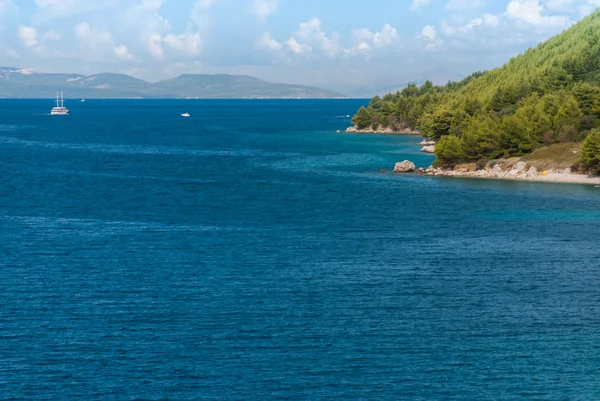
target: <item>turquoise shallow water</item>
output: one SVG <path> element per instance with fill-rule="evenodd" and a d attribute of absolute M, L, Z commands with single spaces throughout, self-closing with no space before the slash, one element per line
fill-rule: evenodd
<path fill-rule="evenodd" d="M 72 111 L 67 119 L 47 116 L 51 101 L 0 101 L 0 398 L 33 400 L 76 399 L 422 399 L 600 399 L 600 255 L 597 244 L 600 222 L 600 191 L 586 186 L 416 177 L 377 172 L 407 158 L 426 167 L 433 159 L 418 152 L 416 136 L 338 135 L 362 101 L 99 101 L 68 104 Z M 190 111 L 189 120 L 178 116 Z"/>

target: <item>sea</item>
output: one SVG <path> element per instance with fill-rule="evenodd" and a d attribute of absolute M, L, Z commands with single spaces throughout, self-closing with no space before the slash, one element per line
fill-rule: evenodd
<path fill-rule="evenodd" d="M 600 190 L 592 186 L 398 175 L 391 172 L 395 163 L 407 159 L 424 168 L 432 163 L 433 157 L 419 152 L 419 136 L 344 134 L 352 115 L 366 100 L 67 100 L 70 116 L 49 116 L 53 100 L 0 100 L 0 400 L 600 400 Z"/>

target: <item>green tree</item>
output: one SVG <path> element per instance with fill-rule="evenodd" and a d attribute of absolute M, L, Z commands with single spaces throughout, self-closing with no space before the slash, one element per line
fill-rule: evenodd
<path fill-rule="evenodd" d="M 580 160 L 583 167 L 587 170 L 597 173 L 600 168 L 600 130 L 594 128 L 590 133 L 584 141 L 581 148 L 581 156 Z"/>
<path fill-rule="evenodd" d="M 464 157 L 469 160 L 494 159 L 502 156 L 503 152 L 501 145 L 499 130 L 499 122 L 490 115 L 479 115 L 468 122 L 464 128 L 462 134 L 462 144 Z"/>
<path fill-rule="evenodd" d="M 571 90 L 573 94 L 579 103 L 581 111 L 586 115 L 590 115 L 593 114 L 595 99 L 600 95 L 598 88 L 588 83 L 580 82 Z"/>
<path fill-rule="evenodd" d="M 463 147 L 460 139 L 454 136 L 448 135 L 441 138 L 439 142 L 436 146 L 436 160 L 435 165 L 439 167 L 451 167 L 464 161 Z"/>
<path fill-rule="evenodd" d="M 541 143 L 545 134 L 552 131 L 553 125 L 551 116 L 544 112 L 544 107 L 545 103 L 542 101 L 537 93 L 533 93 L 530 97 L 525 100 L 521 106 L 516 110 L 515 117 L 518 119 L 528 138 L 537 143 Z"/>
<path fill-rule="evenodd" d="M 541 137 L 539 140 L 532 138 L 527 129 L 527 122 L 516 116 L 507 116 L 502 121 L 500 128 L 500 139 L 501 147 L 504 151 L 504 156 L 520 156 L 531 152 L 541 141 Z"/>
<path fill-rule="evenodd" d="M 368 127 L 372 124 L 372 121 L 373 117 L 372 112 L 363 106 L 359 109 L 359 110 L 357 114 L 353 117 L 352 122 L 355 125 L 360 129 L 364 129 Z"/>
<path fill-rule="evenodd" d="M 435 140 L 439 139 L 444 136 L 450 134 L 453 123 L 454 118 L 454 114 L 450 110 L 446 109 L 442 109 L 435 112 L 433 116 L 432 122 L 430 127 L 431 129 L 430 135 L 427 135 Z"/>
<path fill-rule="evenodd" d="M 375 96 L 371 101 L 368 107 L 370 109 L 374 111 L 378 111 L 382 108 L 383 104 L 383 103 L 382 99 L 378 96 Z"/>

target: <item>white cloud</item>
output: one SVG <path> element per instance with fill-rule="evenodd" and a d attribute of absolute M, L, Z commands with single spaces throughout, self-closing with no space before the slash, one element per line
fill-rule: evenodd
<path fill-rule="evenodd" d="M 266 32 L 265 32 L 260 39 L 257 45 L 258 48 L 262 49 L 266 49 L 270 50 L 275 51 L 281 50 L 283 48 L 283 44 L 282 44 L 271 37 L 270 33 Z"/>
<path fill-rule="evenodd" d="M 323 31 L 322 26 L 322 21 L 318 18 L 313 18 L 308 21 L 301 23 L 292 36 L 282 43 L 273 38 L 270 33 L 264 33 L 259 40 L 256 47 L 262 49 L 267 49 L 275 51 L 287 50 L 294 54 L 312 54 L 316 57 L 322 55 L 331 58 L 340 56 L 343 57 L 362 54 L 366 54 L 376 49 L 380 49 L 388 47 L 397 42 L 398 38 L 398 30 L 389 24 L 385 24 L 379 32 L 373 32 L 366 28 L 358 29 L 352 31 L 351 43 L 353 43 L 352 47 L 346 48 L 342 43 L 342 39 L 339 33 L 334 31 L 330 35 Z"/>
<path fill-rule="evenodd" d="M 487 13 L 483 15 L 483 20 L 485 24 L 486 25 L 492 27 L 498 26 L 500 23 L 500 19 L 498 16 L 491 14 Z"/>
<path fill-rule="evenodd" d="M 35 0 L 35 3 L 38 9 L 33 19 L 37 22 L 45 22 L 52 19 L 86 13 L 96 12 L 98 11 L 122 6 L 122 0 L 39 0 Z"/>
<path fill-rule="evenodd" d="M 276 13 L 279 7 L 279 0 L 254 0 L 253 6 L 253 10 L 256 15 L 261 19 L 265 19 L 272 15 Z"/>
<path fill-rule="evenodd" d="M 59 33 L 53 30 L 49 30 L 44 36 L 44 38 L 48 41 L 58 41 L 62 39 L 62 35 Z"/>
<path fill-rule="evenodd" d="M 304 44 L 299 43 L 294 37 L 292 37 L 286 41 L 286 43 L 293 52 L 298 54 L 311 52 L 312 50 L 313 49 L 309 46 Z"/>
<path fill-rule="evenodd" d="M 372 50 L 372 46 L 368 44 L 369 43 L 362 41 L 364 42 L 359 42 L 355 47 L 351 49 L 348 53 L 353 55 L 362 54 L 367 54 Z"/>
<path fill-rule="evenodd" d="M 451 24 L 446 21 L 442 21 L 440 30 L 445 37 L 454 37 L 462 35 L 463 37 L 473 30 L 479 30 L 478 34 L 482 33 L 484 28 L 493 28 L 498 26 L 501 21 L 499 17 L 492 14 L 486 13 L 481 17 L 475 18 L 463 25 L 456 26 Z"/>
<path fill-rule="evenodd" d="M 164 56 L 164 50 L 162 46 L 162 35 L 155 33 L 147 36 L 143 38 L 146 48 L 150 55 L 155 58 L 159 59 Z"/>
<path fill-rule="evenodd" d="M 454 11 L 457 10 L 466 10 L 483 7 L 484 3 L 483 0 L 451 0 L 445 5 L 446 10 Z"/>
<path fill-rule="evenodd" d="M 425 51 L 436 51 L 440 49 L 444 42 L 442 39 L 438 38 L 438 33 L 435 27 L 431 25 L 426 25 L 423 29 L 419 36 L 421 38 L 427 39 L 428 43 L 426 44 Z"/>
<path fill-rule="evenodd" d="M 389 24 L 385 24 L 381 31 L 374 34 L 373 36 L 373 40 L 375 47 L 379 47 L 379 48 L 388 46 L 393 43 L 394 40 L 398 38 L 398 33 L 396 29 Z"/>
<path fill-rule="evenodd" d="M 429 4 L 431 0 L 412 0 L 412 2 L 410 8 L 412 10 L 416 10 Z"/>
<path fill-rule="evenodd" d="M 38 44 L 37 37 L 37 32 L 36 28 L 27 26 L 20 26 L 19 29 L 19 36 L 22 42 L 28 47 L 32 47 Z"/>
<path fill-rule="evenodd" d="M 121 60 L 129 60 L 133 59 L 126 46 L 122 45 L 115 45 L 110 31 L 94 29 L 86 22 L 81 22 L 76 25 L 75 30 L 75 36 L 77 40 L 81 55 L 90 60 L 97 60 L 106 61 L 107 58 L 115 58 Z"/>
<path fill-rule="evenodd" d="M 444 20 L 440 23 L 440 27 L 441 31 L 444 36 L 450 37 L 455 35 L 457 31 L 457 28 L 451 24 Z"/>
<path fill-rule="evenodd" d="M 137 31 L 137 37 L 144 51 L 154 59 L 175 62 L 182 60 L 188 60 L 201 54 L 203 46 L 203 32 L 207 30 L 209 26 L 208 12 L 219 0 L 195 0 L 189 12 L 187 25 L 184 31 L 175 32 L 170 22 L 160 13 L 167 0 L 143 0 L 137 5 L 128 9 L 125 15 L 125 20 L 134 32 Z"/>
<path fill-rule="evenodd" d="M 426 51 L 435 51 L 440 50 L 441 46 L 443 45 L 444 41 L 440 39 L 438 39 L 428 43 L 425 48 Z"/>
<path fill-rule="evenodd" d="M 563 26 L 567 26 L 569 22 L 569 18 L 565 16 L 546 16 L 542 15 L 545 10 L 543 5 L 541 5 L 539 0 L 511 0 L 507 6 L 506 11 L 506 15 L 514 19 L 542 28 L 554 28 Z"/>
<path fill-rule="evenodd" d="M 330 39 L 322 29 L 322 24 L 320 19 L 316 18 L 312 18 L 311 20 L 301 23 L 298 29 L 286 43 L 290 49 L 295 53 L 307 53 L 318 50 L 331 57 L 344 52 L 343 46 L 339 43 L 340 39 L 338 33 L 334 32 Z"/>
<path fill-rule="evenodd" d="M 124 19 L 125 24 L 130 27 L 131 31 L 136 32 L 139 41 L 147 53 L 152 57 L 156 59 L 160 59 L 164 56 L 163 41 L 163 36 L 169 33 L 172 29 L 169 23 L 160 13 L 160 9 L 163 4 L 163 0 L 144 0 L 135 6 L 128 9 L 125 14 Z"/>
<path fill-rule="evenodd" d="M 437 37 L 437 30 L 431 25 L 426 25 L 423 29 L 421 33 L 421 36 L 430 40 L 430 41 L 434 41 Z"/>
<path fill-rule="evenodd" d="M 166 45 L 171 49 L 177 51 L 180 55 L 189 56 L 193 56 L 198 55 L 201 51 L 201 38 L 199 32 L 187 32 L 180 35 L 170 34 L 166 35 L 163 40 Z"/>
<path fill-rule="evenodd" d="M 352 54 L 364 53 L 374 48 L 383 48 L 392 45 L 398 38 L 398 34 L 397 29 L 388 24 L 385 24 L 380 32 L 373 32 L 366 28 L 358 29 L 353 31 L 355 46 L 348 52 Z"/>
<path fill-rule="evenodd" d="M 132 54 L 130 54 L 127 47 L 123 45 L 118 45 L 113 48 L 114 53 L 116 57 L 122 60 L 130 60 L 134 58 Z"/>

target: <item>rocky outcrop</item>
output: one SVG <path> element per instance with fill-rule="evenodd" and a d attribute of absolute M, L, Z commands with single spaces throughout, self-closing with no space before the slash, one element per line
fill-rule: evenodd
<path fill-rule="evenodd" d="M 430 145 L 428 146 L 423 146 L 421 150 L 421 152 L 426 153 L 435 154 L 435 146 Z"/>
<path fill-rule="evenodd" d="M 435 146 L 436 144 L 436 142 L 435 141 L 425 140 L 419 143 L 420 146 Z"/>
<path fill-rule="evenodd" d="M 538 176 L 539 174 L 536 168 L 534 167 L 532 167 L 527 171 L 526 176 L 528 178 L 533 178 Z"/>
<path fill-rule="evenodd" d="M 404 160 L 406 161 L 396 163 L 394 170 L 395 173 L 407 173 L 414 172 L 416 168 L 415 164 L 407 160 Z"/>
<path fill-rule="evenodd" d="M 384 127 L 380 125 L 380 126 L 375 129 L 369 127 L 364 129 L 360 129 L 355 126 L 350 127 L 346 129 L 346 133 L 366 133 L 387 134 L 411 134 L 418 135 L 419 133 L 418 131 L 410 129 L 411 128 L 406 127 L 398 129 L 394 129 L 390 127 Z"/>
<path fill-rule="evenodd" d="M 533 181 L 589 184 L 600 184 L 600 178 L 589 178 L 585 175 L 573 173 L 570 169 L 549 170 L 540 172 L 533 166 L 528 168 L 527 162 L 521 161 L 509 163 L 505 161 L 492 161 L 483 168 L 478 169 L 476 163 L 464 164 L 458 165 L 451 169 L 436 168 L 432 166 L 425 170 L 424 175 L 430 176 L 453 177 L 483 178 L 494 179 L 523 180 Z"/>

